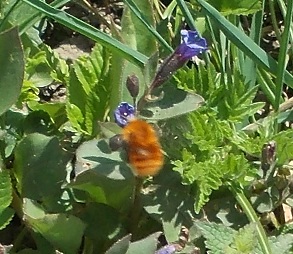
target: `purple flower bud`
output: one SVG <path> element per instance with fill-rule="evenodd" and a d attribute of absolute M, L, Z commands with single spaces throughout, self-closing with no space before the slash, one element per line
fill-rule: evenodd
<path fill-rule="evenodd" d="M 163 62 L 156 75 L 151 85 L 150 90 L 161 85 L 169 79 L 173 74 L 177 70 L 183 66 L 187 61 L 193 57 L 198 55 L 204 52 L 208 49 L 206 40 L 200 37 L 197 31 L 181 30 L 182 43 L 178 46 L 172 54 Z"/>
<path fill-rule="evenodd" d="M 133 106 L 126 102 L 121 102 L 114 112 L 115 123 L 116 122 L 120 127 L 122 127 L 126 126 L 129 120 L 134 117 L 135 113 L 135 109 Z"/>
<path fill-rule="evenodd" d="M 134 74 L 133 75 L 129 75 L 127 78 L 126 82 L 126 86 L 130 94 L 133 98 L 136 98 L 138 96 L 139 90 L 139 81 L 138 77 Z"/>

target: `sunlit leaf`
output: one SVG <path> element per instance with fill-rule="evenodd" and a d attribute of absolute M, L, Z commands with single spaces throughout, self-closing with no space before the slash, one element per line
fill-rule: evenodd
<path fill-rule="evenodd" d="M 10 107 L 16 102 L 21 90 L 23 80 L 24 72 L 24 57 L 22 48 L 20 40 L 18 33 L 17 28 L 13 28 L 0 34 L 0 49 L 1 47 L 0 56 L 0 64 L 1 68 L 0 83 L 0 92 L 1 96 L 0 105 L 0 115 L 4 113 Z"/>

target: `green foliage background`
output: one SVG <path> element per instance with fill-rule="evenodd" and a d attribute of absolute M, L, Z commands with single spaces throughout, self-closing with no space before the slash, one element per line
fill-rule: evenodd
<path fill-rule="evenodd" d="M 293 1 L 235 1 L 172 0 L 166 6 L 158 0 L 149 1 L 125 0 L 120 29 L 113 23 L 108 24 L 108 34 L 65 12 L 63 7 L 74 2 L 66 0 L 55 0 L 49 4 L 38 0 L 9 0 L 0 2 L 0 96 L 0 249 L 8 253 L 121 253 L 135 254 L 141 252 L 162 254 L 168 247 L 171 253 L 291 253 L 293 241 L 292 226 L 285 218 L 285 206 L 292 208 L 292 172 L 293 143 L 291 93 L 293 78 L 290 69 L 292 58 L 292 23 Z M 158 68 L 161 59 L 166 58 L 180 42 L 179 35 L 184 23 L 190 28 L 198 31 L 208 40 L 208 51 L 176 72 L 170 80 L 152 92 L 153 97 L 140 109 L 139 117 L 157 126 L 165 156 L 165 165 L 158 175 L 144 179 L 136 177 L 126 159 L 125 150 L 111 151 L 108 139 L 121 132 L 121 128 L 113 123 L 113 111 L 121 101 L 134 102 L 125 85 L 128 76 L 135 74 L 139 80 L 139 98 L 145 96 Z M 40 36 L 52 21 L 96 41 L 90 53 L 68 63 L 42 41 Z M 272 16 L 272 25 L 280 44 L 278 59 L 274 59 L 261 45 L 263 15 L 269 11 Z M 66 87 L 66 99 L 46 101 L 41 99 L 41 91 L 53 83 Z M 273 14 L 281 13 L 285 29 L 280 30 Z M 247 21 L 249 28 L 242 26 Z"/>

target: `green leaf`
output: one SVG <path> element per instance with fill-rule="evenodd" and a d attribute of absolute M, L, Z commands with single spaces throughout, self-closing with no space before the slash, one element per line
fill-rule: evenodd
<path fill-rule="evenodd" d="M 83 212 L 79 217 L 87 224 L 85 231 L 85 236 L 92 241 L 93 249 L 93 253 L 104 253 L 105 249 L 104 248 L 114 241 L 118 239 L 125 234 L 125 230 L 122 225 L 120 221 L 120 215 L 118 211 L 111 207 L 104 204 L 89 203 Z"/>
<path fill-rule="evenodd" d="M 238 232 L 234 237 L 234 241 L 231 246 L 235 248 L 239 254 L 242 253 L 249 254 L 254 252 L 254 250 L 258 243 L 259 242 L 255 241 L 256 237 L 257 237 L 256 232 L 256 228 L 255 224 L 249 224 L 244 227 L 245 228 L 240 228 Z"/>
<path fill-rule="evenodd" d="M 78 58 L 73 65 L 68 83 L 68 101 L 66 109 L 70 122 L 76 129 L 91 136 L 95 135 L 97 132 L 97 126 L 96 121 L 98 120 L 103 121 L 106 115 L 106 111 L 109 99 L 110 86 L 103 81 L 108 71 L 108 61 L 104 60 L 108 58 L 108 54 L 103 47 L 97 44 L 90 55 L 91 56 Z"/>
<path fill-rule="evenodd" d="M 141 117 L 150 121 L 156 121 L 166 119 L 185 114 L 192 112 L 198 109 L 204 103 L 204 99 L 199 95 L 192 93 L 190 93 L 180 89 L 177 89 L 173 84 L 168 86 L 164 86 L 163 91 L 163 98 L 155 101 L 149 102 L 145 105 L 141 111 L 139 112 Z"/>
<path fill-rule="evenodd" d="M 26 74 L 27 80 L 32 82 L 36 87 L 43 87 L 48 85 L 55 81 L 59 83 L 65 83 L 69 75 L 69 68 L 65 60 L 60 58 L 59 55 L 48 46 L 47 45 L 43 45 L 41 50 L 34 55 L 26 59 Z"/>
<path fill-rule="evenodd" d="M 0 173 L 0 212 L 6 209 L 10 204 L 12 200 L 12 186 L 10 176 L 8 171 L 6 170 L 1 170 Z"/>
<path fill-rule="evenodd" d="M 293 135 L 293 130 L 289 129 L 291 130 L 283 131 L 282 131 L 272 137 L 272 139 L 276 141 L 277 145 L 277 153 L 278 163 L 281 165 L 285 163 L 290 161 L 293 157 L 293 145 L 292 141 Z"/>
<path fill-rule="evenodd" d="M 292 253 L 293 243 L 293 234 L 281 234 L 281 235 L 269 237 L 269 241 L 272 247 L 272 253 L 285 254 L 287 254 Z M 261 252 L 254 252 L 257 254 L 261 254 Z"/>
<path fill-rule="evenodd" d="M 259 0 L 208 0 L 207 2 L 217 9 L 223 15 L 228 15 L 232 14 L 233 15 L 246 15 L 254 13 L 262 9 L 261 1 Z"/>
<path fill-rule="evenodd" d="M 148 76 L 156 69 L 158 57 L 157 54 L 158 47 L 155 38 L 141 20 L 141 17 L 137 17 L 137 12 L 133 13 L 127 5 L 123 11 L 123 15 L 121 19 L 121 32 L 115 36 L 116 38 L 123 42 L 131 48 L 136 50 L 151 58 L 145 62 L 144 71 L 140 68 L 120 55 L 116 54 L 113 55 L 111 61 L 111 67 L 109 75 L 110 79 L 109 83 L 113 85 L 111 94 L 110 109 L 111 113 L 115 109 L 120 102 L 125 101 L 131 103 L 133 100 L 126 87 L 126 81 L 128 76 L 134 74 L 139 78 L 139 93 L 138 98 L 142 95 L 147 85 L 149 85 L 153 77 Z M 136 0 L 131 2 L 130 6 L 136 9 L 137 8 L 143 10 L 143 20 L 150 26 L 155 27 L 155 20 L 153 6 L 150 1 L 142 1 Z"/>
<path fill-rule="evenodd" d="M 0 230 L 5 228 L 9 223 L 12 219 L 14 215 L 14 210 L 8 206 L 11 204 L 12 198 L 12 185 L 10 177 L 9 171 L 0 169 Z"/>
<path fill-rule="evenodd" d="M 182 226 L 190 227 L 197 216 L 194 212 L 193 204 L 194 202 L 194 198 L 189 186 L 185 186 L 181 184 L 181 180 L 179 175 L 168 168 L 164 168 L 158 176 L 154 180 L 154 181 L 145 187 L 142 192 L 142 204 L 147 213 L 159 222 L 163 224 L 164 234 L 168 242 L 173 242 L 178 240 L 178 235 Z"/>
<path fill-rule="evenodd" d="M 117 134 L 121 133 L 121 127 L 119 127 L 116 123 L 112 122 L 101 122 L 97 123 L 99 124 L 101 131 L 104 137 L 109 138 L 110 138 Z"/>
<path fill-rule="evenodd" d="M 127 208 L 130 203 L 134 185 L 134 176 L 127 164 L 121 160 L 120 153 L 118 152 L 112 152 L 105 140 L 92 140 L 82 144 L 77 151 L 77 157 L 75 169 L 76 179 L 67 186 L 72 188 L 86 191 L 90 196 L 93 201 L 106 204 L 120 209 L 123 208 Z"/>
<path fill-rule="evenodd" d="M 131 238 L 131 235 L 129 234 L 119 240 L 108 249 L 105 253 L 106 254 L 125 254 L 127 251 L 129 247 Z"/>
<path fill-rule="evenodd" d="M 79 247 L 81 243 L 83 233 L 85 228 L 85 224 L 78 218 L 72 215 L 60 214 L 46 214 L 41 211 L 37 217 L 33 211 L 33 210 L 40 209 L 34 203 L 27 200 L 24 210 L 25 216 L 25 220 L 35 231 L 39 233 L 57 249 L 65 253 L 77 253 Z"/>
<path fill-rule="evenodd" d="M 141 253 L 142 249 L 144 254 L 154 254 L 157 248 L 158 237 L 161 235 L 161 232 L 157 232 L 141 240 L 131 243 L 126 253 L 127 254 L 134 254 Z"/>
<path fill-rule="evenodd" d="M 1 47 L 0 56 L 1 75 L 0 78 L 0 92 L 1 96 L 0 105 L 0 115 L 10 108 L 15 102 L 16 104 L 17 99 L 20 94 L 23 80 L 24 72 L 24 57 L 22 48 L 18 33 L 17 28 L 13 28 L 0 34 L 0 49 Z"/>
<path fill-rule="evenodd" d="M 61 193 L 61 187 L 66 175 L 65 167 L 68 159 L 63 150 L 62 150 L 56 137 L 48 137 L 37 133 L 30 134 L 23 138 L 16 148 L 15 154 L 14 169 L 15 176 L 17 180 L 18 191 L 21 193 L 22 197 L 25 197 L 36 200 L 42 200 L 49 197 L 56 196 Z"/>
<path fill-rule="evenodd" d="M 228 246 L 232 243 L 234 235 L 236 234 L 236 231 L 231 228 L 227 227 L 223 225 L 214 223 L 202 222 L 198 221 L 195 225 L 200 229 L 203 235 L 206 239 L 206 247 L 214 254 L 221 254 L 226 253 L 225 251 Z"/>
<path fill-rule="evenodd" d="M 0 214 L 0 230 L 4 229 L 10 222 L 13 218 L 15 213 L 13 209 L 9 207 L 7 207 L 7 208 L 1 211 Z"/>
<path fill-rule="evenodd" d="M 266 52 L 261 48 L 248 36 L 242 31 L 231 23 L 224 17 L 214 8 L 204 0 L 197 0 L 200 5 L 207 14 L 221 30 L 231 42 L 237 46 L 243 53 L 249 57 L 259 65 L 273 74 L 276 75 L 278 67 L 278 63 Z M 284 74 L 284 81 L 288 86 L 293 87 L 293 77 L 287 70 Z"/>

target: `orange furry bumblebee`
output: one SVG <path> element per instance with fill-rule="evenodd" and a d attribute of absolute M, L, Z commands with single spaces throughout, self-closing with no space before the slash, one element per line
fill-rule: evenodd
<path fill-rule="evenodd" d="M 163 165 L 164 161 L 164 158 L 158 138 L 154 129 L 150 124 L 142 120 L 137 119 L 133 119 L 123 128 L 122 133 L 122 138 L 126 145 L 126 149 L 128 157 L 129 162 L 138 176 L 146 176 L 153 175 L 157 174 Z"/>

